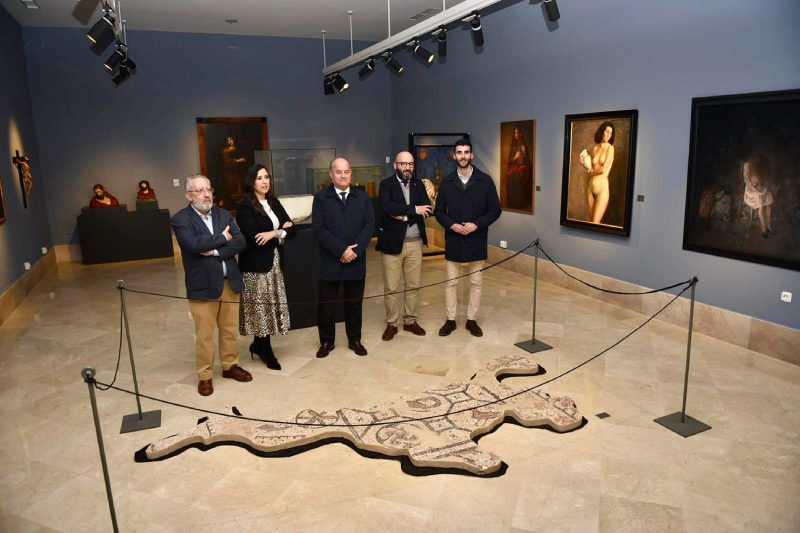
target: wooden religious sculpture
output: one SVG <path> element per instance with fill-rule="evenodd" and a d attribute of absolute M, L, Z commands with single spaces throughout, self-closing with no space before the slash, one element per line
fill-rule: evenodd
<path fill-rule="evenodd" d="M 262 455 L 288 455 L 296 448 L 302 451 L 311 445 L 344 440 L 363 452 L 393 457 L 407 456 L 414 466 L 438 469 L 455 469 L 469 474 L 486 475 L 497 472 L 503 465 L 501 458 L 479 446 L 474 439 L 491 431 L 509 417 L 525 427 L 548 426 L 559 433 L 579 428 L 584 421 L 574 402 L 568 397 L 552 397 L 538 390 L 514 389 L 499 381 L 506 375 L 536 375 L 540 369 L 528 356 L 501 356 L 492 361 L 468 381 L 426 391 L 367 409 L 342 408 L 332 412 L 305 409 L 290 417 L 270 422 L 244 418 L 235 407 L 228 409 L 230 416 L 214 415 L 200 419 L 195 427 L 186 432 L 161 439 L 136 452 L 136 460 L 140 462 L 158 460 L 173 456 L 190 447 L 204 448 L 224 444 L 244 445 Z"/>
<path fill-rule="evenodd" d="M 13 164 L 17 167 L 19 175 L 20 186 L 23 194 L 23 204 L 26 209 L 28 207 L 27 202 L 31 195 L 32 187 L 33 183 L 32 176 L 30 169 L 30 159 L 25 155 L 20 155 L 19 150 L 15 150 L 16 155 L 12 159 Z"/>

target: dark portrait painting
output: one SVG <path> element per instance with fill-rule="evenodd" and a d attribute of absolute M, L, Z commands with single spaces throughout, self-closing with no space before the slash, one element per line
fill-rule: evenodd
<path fill-rule="evenodd" d="M 533 214 L 535 181 L 534 175 L 535 161 L 535 120 L 522 121 L 501 123 L 500 140 L 500 202 L 503 209 Z"/>
<path fill-rule="evenodd" d="M 690 250 L 793 269 L 800 270 L 800 168 L 798 161 L 800 150 L 800 90 L 698 98 L 693 98 L 689 163 L 685 212 L 683 248 Z"/>
<path fill-rule="evenodd" d="M 422 180 L 429 179 L 437 191 L 442 178 L 455 170 L 457 165 L 454 159 L 454 149 L 452 145 L 416 145 L 414 148 L 415 171 L 416 177 Z"/>
<path fill-rule="evenodd" d="M 589 230 L 625 236 L 629 236 L 632 207 L 638 110 L 617 111 L 566 116 L 562 186 L 561 225 L 578 227 Z"/>
<path fill-rule="evenodd" d="M 201 173 L 209 178 L 214 189 L 214 200 L 216 205 L 231 209 L 243 195 L 243 180 L 247 168 L 255 162 L 254 152 L 268 149 L 267 120 L 263 117 L 240 117 L 236 118 L 218 117 L 196 119 L 201 169 Z"/>

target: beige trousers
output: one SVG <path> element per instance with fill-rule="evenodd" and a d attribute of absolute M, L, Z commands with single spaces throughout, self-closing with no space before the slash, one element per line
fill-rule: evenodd
<path fill-rule="evenodd" d="M 408 291 L 401 294 L 388 295 L 384 297 L 387 324 L 397 326 L 399 325 L 399 315 L 400 299 L 404 298 L 403 324 L 413 324 L 417 319 L 416 306 L 418 291 L 411 290 L 419 288 L 422 262 L 422 240 L 404 241 L 401 253 L 396 255 L 382 253 L 382 267 L 385 292 L 395 292 L 401 290 L 401 283 L 404 279 L 404 288 Z"/>
<path fill-rule="evenodd" d="M 457 314 L 458 292 L 458 285 L 459 279 L 453 279 L 463 274 L 462 270 L 466 270 L 469 275 L 470 284 L 469 299 L 467 310 L 467 320 L 475 320 L 480 304 L 482 285 L 482 272 L 479 271 L 483 268 L 484 261 L 464 262 L 460 262 L 446 261 L 447 279 L 450 280 L 445 283 L 445 299 L 447 320 L 455 320 Z"/>
<path fill-rule="evenodd" d="M 229 302 L 239 302 L 239 294 L 234 292 L 226 278 L 223 287 L 223 292 L 218 300 L 189 300 L 189 308 L 194 320 L 196 339 L 196 368 L 198 380 L 206 380 L 211 379 L 213 372 L 214 353 L 213 340 L 214 328 L 218 329 L 220 361 L 223 370 L 228 370 L 231 366 L 239 364 L 239 353 L 237 340 L 238 332 L 239 303 L 222 303 L 222 301 Z"/>

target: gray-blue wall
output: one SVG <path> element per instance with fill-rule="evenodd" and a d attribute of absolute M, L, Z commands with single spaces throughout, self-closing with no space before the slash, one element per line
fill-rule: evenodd
<path fill-rule="evenodd" d="M 172 180 L 200 171 L 195 118 L 200 117 L 267 116 L 270 148 L 336 147 L 338 154 L 348 156 L 354 165 L 383 163 L 390 147 L 389 78 L 355 86 L 345 94 L 325 97 L 322 90 L 322 48 L 320 40 L 154 32 L 128 32 L 131 58 L 139 65 L 136 73 L 115 89 L 102 65 L 111 48 L 98 57 L 91 53 L 83 30 L 58 28 L 24 28 L 28 70 L 42 170 L 46 180 L 51 232 L 55 244 L 77 242 L 76 217 L 92 196 L 92 184 L 100 182 L 123 203 L 134 209 L 136 182 L 146 178 L 156 190 L 160 205 L 173 212 L 186 204 L 182 189 L 172 187 Z M 328 57 L 332 62 L 342 57 L 350 46 L 342 41 L 328 41 Z"/>
<path fill-rule="evenodd" d="M 50 247 L 47 210 L 45 204 L 44 189 L 32 113 L 31 101 L 28 88 L 22 31 L 18 23 L 0 5 L 0 155 L 0 178 L 5 201 L 7 219 L 0 227 L 0 293 L 25 273 L 24 262 L 33 264 L 42 257 L 41 246 Z M 17 149 L 31 159 L 34 184 L 27 210 L 23 206 L 23 198 L 17 171 L 11 159 Z"/>
<path fill-rule="evenodd" d="M 535 216 L 506 212 L 490 230 L 490 243 L 507 240 L 511 249 L 520 249 L 537 237 L 556 258 L 565 264 L 651 287 L 660 287 L 697 275 L 699 301 L 800 329 L 800 272 L 681 250 L 689 144 L 691 99 L 695 97 L 800 88 L 800 2 L 794 0 L 755 2 L 749 0 L 671 1 L 572 0 L 560 2 L 561 20 L 556 26 L 546 24 L 541 5 L 518 1 L 482 18 L 485 44 L 481 53 L 474 52 L 468 30 L 449 31 L 447 60 L 427 67 L 405 56 L 406 72 L 391 86 L 393 145 L 405 145 L 408 131 L 470 131 L 475 144 L 476 164 L 497 178 L 500 164 L 499 122 L 536 119 L 536 179 L 542 190 L 536 195 Z M 638 108 L 639 118 L 634 193 L 646 195 L 645 203 L 634 202 L 630 239 L 603 235 L 559 226 L 565 114 Z M 794 292 L 794 304 L 779 301 L 781 289 Z"/>

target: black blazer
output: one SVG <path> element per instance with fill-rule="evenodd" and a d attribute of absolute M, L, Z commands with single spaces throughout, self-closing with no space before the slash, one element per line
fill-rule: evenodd
<path fill-rule="evenodd" d="M 424 222 L 424 217 L 416 213 L 415 207 L 422 205 L 432 205 L 424 186 L 418 178 L 412 178 L 409 183 L 409 204 L 407 204 L 402 189 L 403 187 L 396 174 L 381 180 L 379 192 L 379 200 L 382 213 L 381 225 L 378 230 L 378 238 L 376 250 L 393 255 L 401 253 L 407 229 L 410 225 L 416 225 L 419 229 L 423 243 L 427 246 L 427 237 Z M 396 220 L 393 216 L 407 216 L 407 221 Z"/>
<path fill-rule="evenodd" d="M 188 299 L 218 299 L 222 293 L 224 280 L 222 263 L 224 261 L 228 279 L 232 289 L 238 294 L 243 290 L 242 278 L 234 256 L 245 248 L 245 239 L 229 211 L 215 206 L 210 211 L 213 230 L 213 235 L 208 229 L 200 215 L 189 205 L 176 213 L 171 219 L 171 225 L 181 250 Z M 228 225 L 232 238 L 229 242 L 221 233 Z M 201 254 L 210 250 L 217 250 L 219 255 L 205 256 Z"/>
<path fill-rule="evenodd" d="M 473 166 L 473 172 L 465 190 L 455 170 L 441 181 L 436 200 L 434 215 L 445 231 L 445 256 L 447 260 L 458 262 L 469 262 L 487 259 L 488 227 L 500 217 L 501 209 L 495 184 L 491 177 Z M 476 231 L 466 236 L 456 233 L 449 228 L 455 223 L 466 223 L 471 222 L 479 226 Z"/>
<path fill-rule="evenodd" d="M 357 189 L 351 185 L 346 207 L 336 192 L 335 187 L 331 184 L 314 195 L 312 210 L 312 232 L 318 242 L 320 255 L 318 266 L 319 279 L 330 281 L 366 279 L 366 252 L 375 228 L 372 202 L 364 191 Z M 340 263 L 340 258 L 347 247 L 353 244 L 359 245 L 353 250 L 357 255 L 357 259 L 347 264 Z"/>
<path fill-rule="evenodd" d="M 253 206 L 249 197 L 245 196 L 237 205 L 237 222 L 246 241 L 246 248 L 240 253 L 238 262 L 241 272 L 269 272 L 273 264 L 275 249 L 279 246 L 279 239 L 273 238 L 263 245 L 258 245 L 255 240 L 256 234 L 274 230 L 271 219 L 258 211 Z M 272 209 L 278 219 L 280 227 L 291 219 L 277 199 Z M 296 233 L 296 228 L 292 226 L 286 229 L 287 233 L 286 238 L 292 238 Z"/>

